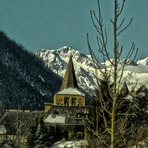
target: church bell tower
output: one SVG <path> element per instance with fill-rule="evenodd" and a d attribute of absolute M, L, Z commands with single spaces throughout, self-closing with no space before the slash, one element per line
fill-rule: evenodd
<path fill-rule="evenodd" d="M 67 68 L 62 84 L 59 92 L 57 92 L 54 96 L 54 105 L 67 106 L 85 106 L 85 94 L 80 91 L 78 85 L 77 86 L 77 81 L 76 79 L 74 67 L 72 57 L 71 55 L 70 57 Z"/>

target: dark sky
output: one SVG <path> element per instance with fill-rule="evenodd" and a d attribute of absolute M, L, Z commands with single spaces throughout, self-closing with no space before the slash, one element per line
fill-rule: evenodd
<path fill-rule="evenodd" d="M 89 10 L 94 9 L 98 15 L 97 6 L 97 0 L 0 0 L 0 29 L 6 33 L 10 38 L 21 44 L 29 51 L 34 52 L 44 48 L 45 49 L 55 49 L 59 48 L 63 46 L 69 46 L 82 52 L 86 54 L 89 54 L 87 45 L 86 34 L 89 33 L 91 43 L 93 48 L 97 50 L 96 38 L 97 34 L 91 22 Z M 120 37 L 120 45 L 124 44 L 125 53 L 124 51 L 123 56 L 124 57 L 130 47 L 131 43 L 134 41 L 139 50 L 138 54 L 137 59 L 148 57 L 148 0 L 126 0 L 125 8 L 122 17 L 126 18 L 125 25 L 129 21 L 132 16 L 134 20 L 132 24 Z M 101 4 L 102 6 L 102 13 L 104 17 L 104 23 L 107 29 L 108 33 L 108 48 L 110 49 L 110 53 L 112 53 L 113 32 L 112 31 L 113 28 L 109 18 L 113 18 L 113 0 L 102 0 Z"/>

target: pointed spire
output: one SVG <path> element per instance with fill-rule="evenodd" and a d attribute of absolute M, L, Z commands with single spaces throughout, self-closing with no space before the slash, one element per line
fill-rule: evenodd
<path fill-rule="evenodd" d="M 62 84 L 60 91 L 64 90 L 62 89 L 73 88 L 78 88 L 77 82 L 76 78 L 73 64 L 72 60 L 72 56 L 70 56 L 70 57 L 67 68 L 64 78 Z"/>

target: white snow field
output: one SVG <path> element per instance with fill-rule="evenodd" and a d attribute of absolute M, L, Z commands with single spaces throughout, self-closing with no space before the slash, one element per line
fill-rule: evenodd
<path fill-rule="evenodd" d="M 79 51 L 67 46 L 65 46 L 55 50 L 48 50 L 42 49 L 34 54 L 40 58 L 42 58 L 45 63 L 45 65 L 51 69 L 54 72 L 63 78 L 66 71 L 68 61 L 70 56 L 72 55 L 73 57 L 73 61 L 76 75 L 77 79 L 78 85 L 89 94 L 90 94 L 95 91 L 94 90 L 96 86 L 96 75 L 93 63 L 91 57 L 80 52 Z M 125 67 L 123 75 L 122 84 L 126 82 L 129 89 L 129 91 L 132 87 L 136 87 L 134 88 L 137 89 L 143 85 L 145 85 L 148 89 L 148 56 L 147 58 L 140 60 L 136 62 L 130 63 L 130 59 L 129 59 L 127 64 Z M 107 61 L 104 63 L 100 63 L 100 65 L 104 65 L 105 64 L 107 67 L 109 71 L 111 67 L 109 61 Z M 124 59 L 120 61 L 121 63 L 125 60 Z M 100 76 L 100 74 L 98 71 L 98 76 Z M 120 68 L 120 63 L 119 66 Z"/>

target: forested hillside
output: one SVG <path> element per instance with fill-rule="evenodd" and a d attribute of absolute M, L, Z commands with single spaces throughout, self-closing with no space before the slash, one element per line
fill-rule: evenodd
<path fill-rule="evenodd" d="M 0 31 L 0 98 L 8 109 L 27 109 L 34 110 L 43 109 L 44 107 L 44 102 L 49 102 L 53 101 L 53 97 L 54 93 L 58 91 L 61 83 L 61 78 L 51 71 L 44 66 L 44 63 L 31 53 L 30 53 L 24 49 L 24 47 L 18 44 L 14 41 L 8 38 L 4 32 Z"/>

